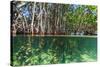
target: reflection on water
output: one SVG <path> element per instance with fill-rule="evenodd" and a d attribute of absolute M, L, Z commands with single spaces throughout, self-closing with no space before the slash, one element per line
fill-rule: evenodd
<path fill-rule="evenodd" d="M 11 65 L 30 65 L 47 64 L 54 64 L 63 63 L 78 62 L 95 61 L 96 61 L 97 57 L 97 38 L 95 37 L 75 37 L 59 36 L 15 36 L 17 37 L 12 37 L 12 42 L 11 40 L 12 48 Z"/>

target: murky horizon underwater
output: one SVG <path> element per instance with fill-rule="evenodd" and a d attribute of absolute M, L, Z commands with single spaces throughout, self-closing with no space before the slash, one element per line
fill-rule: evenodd
<path fill-rule="evenodd" d="M 69 63 L 76 62 L 74 63 L 79 62 L 87 62 L 96 61 L 97 59 L 97 37 L 75 37 L 59 36 L 15 36 L 17 37 L 12 37 L 11 42 L 11 65 L 15 66 L 24 65 L 35 65 L 52 64 L 60 64 L 65 63 L 63 64 Z"/>

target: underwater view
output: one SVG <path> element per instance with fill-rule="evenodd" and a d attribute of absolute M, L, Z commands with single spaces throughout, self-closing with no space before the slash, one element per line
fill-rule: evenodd
<path fill-rule="evenodd" d="M 86 36 L 27 36 L 19 35 L 21 36 L 12 37 L 12 40 L 11 45 L 12 43 L 12 48 L 17 48 L 12 50 L 12 57 L 13 57 L 11 61 L 11 65 L 15 66 L 18 65 L 18 66 L 23 65 L 32 65 L 49 64 L 61 64 L 65 63 L 82 62 L 87 62 L 96 61 L 97 59 L 97 37 L 95 36 L 90 36 L 92 37 Z"/>

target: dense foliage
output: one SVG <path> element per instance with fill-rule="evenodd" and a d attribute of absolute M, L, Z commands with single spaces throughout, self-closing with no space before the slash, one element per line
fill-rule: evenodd
<path fill-rule="evenodd" d="M 47 3 L 41 2 L 43 3 L 35 2 L 19 1 L 13 1 L 12 3 L 11 1 L 11 6 L 12 10 L 11 11 L 12 13 L 11 18 L 12 16 L 12 21 L 11 25 L 12 30 L 11 32 L 15 34 L 17 33 L 18 34 L 38 34 L 42 35 L 47 34 L 47 35 L 54 34 L 52 35 L 56 34 L 65 35 L 69 35 L 73 33 L 76 34 L 88 35 L 88 34 L 92 35 L 96 34 L 97 28 L 97 7 L 93 5 L 94 6 L 90 5 L 83 5 L 67 4 L 63 4 L 51 3 Z"/>
<path fill-rule="evenodd" d="M 16 66 L 27 65 L 31 65 L 50 64 L 66 63 L 75 62 L 94 61 L 96 61 L 97 55 L 97 50 L 96 52 L 97 46 L 97 40 L 95 37 L 91 37 L 85 36 L 87 37 L 71 36 L 74 35 L 96 35 L 97 33 L 97 7 L 94 5 L 84 5 L 66 4 L 49 3 L 39 2 L 21 1 L 12 1 L 11 4 L 11 45 L 11 65 Z M 36 35 L 41 35 L 39 36 L 34 36 Z M 16 35 L 17 36 L 12 36 L 12 35 Z M 44 36 L 46 35 L 48 35 L 49 36 Z M 51 36 L 54 35 L 56 36 Z M 43 36 L 41 36 L 42 34 Z M 29 35 L 26 35 L 27 34 Z"/>

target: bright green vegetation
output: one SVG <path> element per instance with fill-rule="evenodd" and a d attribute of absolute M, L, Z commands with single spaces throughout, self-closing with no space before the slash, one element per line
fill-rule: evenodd
<path fill-rule="evenodd" d="M 51 64 L 59 64 L 77 62 L 87 62 L 96 61 L 97 59 L 97 38 L 95 37 L 97 35 L 97 6 L 93 5 L 86 5 L 68 4 L 49 3 L 39 2 L 21 1 L 12 1 L 11 4 L 11 13 L 12 11 L 11 18 L 11 33 L 12 33 L 11 47 L 12 51 L 11 56 L 11 65 L 15 66 L 28 65 L 32 65 Z M 35 35 L 39 35 L 40 36 L 35 36 Z M 91 35 L 96 35 L 94 36 Z M 20 35 L 22 36 L 19 36 Z"/>
<path fill-rule="evenodd" d="M 59 36 L 32 36 L 34 37 L 30 36 L 17 36 L 12 38 L 12 54 L 11 59 L 12 57 L 11 64 L 11 65 L 15 66 L 24 65 L 32 65 L 49 64 L 59 64 L 64 63 L 81 62 L 87 62 L 96 61 L 97 59 L 97 38 L 95 37 L 75 37 Z"/>
<path fill-rule="evenodd" d="M 12 11 L 11 20 L 12 18 L 11 27 L 12 30 L 10 31 L 14 34 L 30 34 L 35 35 L 33 34 L 46 35 L 71 35 L 73 32 L 76 36 L 77 34 L 77 33 L 84 35 L 94 35 L 98 34 L 94 32 L 97 32 L 97 6 L 93 5 L 85 5 L 69 4 L 65 4 L 51 3 L 37 2 L 21 1 L 12 1 L 11 4 L 11 9 L 12 7 L 11 13 Z"/>

